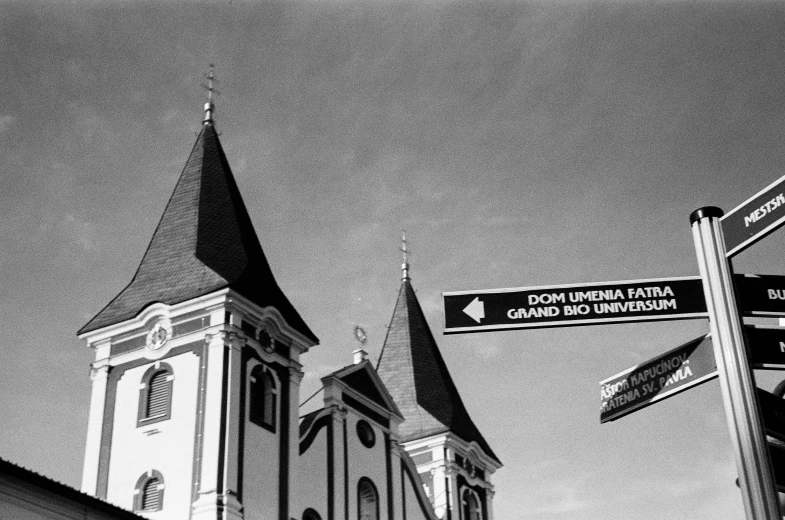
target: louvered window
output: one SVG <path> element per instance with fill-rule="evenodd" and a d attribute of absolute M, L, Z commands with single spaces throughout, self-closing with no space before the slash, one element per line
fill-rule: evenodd
<path fill-rule="evenodd" d="M 150 512 L 162 510 L 163 506 L 164 492 L 164 480 L 162 474 L 156 470 L 150 470 L 141 476 L 137 482 L 134 494 L 134 511 Z"/>
<path fill-rule="evenodd" d="M 156 511 L 161 509 L 161 494 L 158 488 L 160 483 L 157 478 L 150 478 L 144 486 L 142 494 L 142 501 L 141 510 L 146 511 Z"/>
<path fill-rule="evenodd" d="M 153 418 L 164 414 L 167 412 L 169 397 L 167 377 L 168 375 L 166 371 L 159 371 L 150 379 L 147 403 L 147 418 Z"/>
<path fill-rule="evenodd" d="M 166 363 L 156 363 L 147 370 L 142 378 L 140 386 L 139 406 L 137 426 L 142 426 L 151 423 L 169 419 L 171 412 L 172 395 L 174 375 L 170 366 Z"/>

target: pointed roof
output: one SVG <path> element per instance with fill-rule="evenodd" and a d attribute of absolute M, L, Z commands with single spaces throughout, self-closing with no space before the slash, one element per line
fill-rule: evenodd
<path fill-rule="evenodd" d="M 285 296 L 276 282 L 262 249 L 220 143 L 211 117 L 207 117 L 133 280 L 111 302 L 80 330 L 81 334 L 132 318 L 151 303 L 160 302 L 171 305 L 229 287 L 261 307 L 273 306 L 279 311 L 288 324 L 315 343 L 317 339 Z"/>
<path fill-rule="evenodd" d="M 451 432 L 467 442 L 475 441 L 488 456 L 501 463 L 469 416 L 439 350 L 411 284 L 406 270 L 377 367 L 377 372 L 405 418 L 399 429 L 402 441 L 409 441 L 444 432 Z"/>
<path fill-rule="evenodd" d="M 344 367 L 336 371 L 322 379 L 324 381 L 331 377 L 333 377 L 345 383 L 348 387 L 399 417 L 403 419 L 401 412 L 371 363 L 367 359 L 358 363 Z"/>

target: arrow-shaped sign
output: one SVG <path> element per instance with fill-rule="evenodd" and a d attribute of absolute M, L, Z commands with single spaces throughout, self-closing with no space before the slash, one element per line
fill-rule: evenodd
<path fill-rule="evenodd" d="M 480 297 L 475 297 L 470 304 L 466 306 L 462 311 L 473 319 L 479 324 L 485 316 L 484 303 L 478 299 Z"/>
<path fill-rule="evenodd" d="M 480 291 L 444 292 L 443 297 L 445 316 L 445 334 L 511 329 L 517 329 L 657 320 L 703 318 L 707 317 L 702 281 L 699 276 L 690 277 L 638 280 L 516 288 L 495 289 Z M 737 274 L 735 278 L 742 313 L 746 316 L 759 316 L 776 317 L 785 316 L 785 276 Z"/>
<path fill-rule="evenodd" d="M 706 308 L 701 279 L 696 276 L 691 277 L 580 284 L 443 293 L 445 316 L 445 334 L 508 329 L 531 328 L 652 320 L 702 318 L 707 316 Z"/>

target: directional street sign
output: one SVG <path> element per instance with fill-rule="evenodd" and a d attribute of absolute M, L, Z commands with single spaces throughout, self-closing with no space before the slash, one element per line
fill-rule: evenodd
<path fill-rule="evenodd" d="M 705 301 L 700 277 L 671 278 L 549 286 L 481 291 L 443 292 L 445 315 L 445 334 L 510 329 L 534 328 L 652 320 L 669 320 L 707 317 Z"/>
<path fill-rule="evenodd" d="M 774 478 L 776 486 L 780 492 L 785 492 L 785 449 L 777 445 L 770 443 L 768 447 L 773 470 L 774 470 Z"/>
<path fill-rule="evenodd" d="M 785 370 L 785 329 L 777 329 L 759 328 L 752 326 L 745 326 L 748 342 L 748 353 L 751 365 L 755 368 Z"/>
<path fill-rule="evenodd" d="M 765 275 L 736 275 L 735 279 L 739 301 L 742 312 L 745 316 L 757 316 L 780 317 L 785 316 L 785 276 Z"/>
<path fill-rule="evenodd" d="M 726 255 L 729 258 L 740 252 L 772 232 L 785 223 L 785 175 L 722 217 L 720 221 L 725 241 Z"/>
<path fill-rule="evenodd" d="M 445 334 L 499 330 L 597 324 L 632 321 L 688 319 L 707 317 L 702 283 L 699 277 L 623 281 L 477 291 L 443 292 L 445 315 Z M 736 274 L 735 278 L 742 312 L 746 316 L 785 317 L 785 276 Z"/>
<path fill-rule="evenodd" d="M 600 423 L 614 420 L 717 377 L 717 371 L 712 342 L 709 334 L 695 339 L 644 363 L 631 368 L 600 382 L 601 406 Z M 744 326 L 748 339 L 748 352 L 750 364 L 753 368 L 785 370 L 785 329 L 763 329 L 752 326 Z M 785 400 L 777 398 L 782 409 L 782 439 L 785 443 Z"/>
<path fill-rule="evenodd" d="M 761 411 L 761 417 L 767 435 L 785 443 L 785 399 L 771 393 L 758 388 L 758 399 Z"/>
<path fill-rule="evenodd" d="M 640 365 L 631 368 L 612 377 L 600 382 L 601 400 L 600 423 L 617 419 L 642 408 L 717 377 L 717 372 L 712 343 L 709 336 L 702 336 Z"/>

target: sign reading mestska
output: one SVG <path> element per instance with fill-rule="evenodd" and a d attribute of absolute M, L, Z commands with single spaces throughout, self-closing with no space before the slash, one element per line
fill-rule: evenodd
<path fill-rule="evenodd" d="M 726 246 L 726 256 L 731 257 L 740 252 L 772 232 L 785 223 L 785 175 L 722 217 L 721 224 Z"/>

